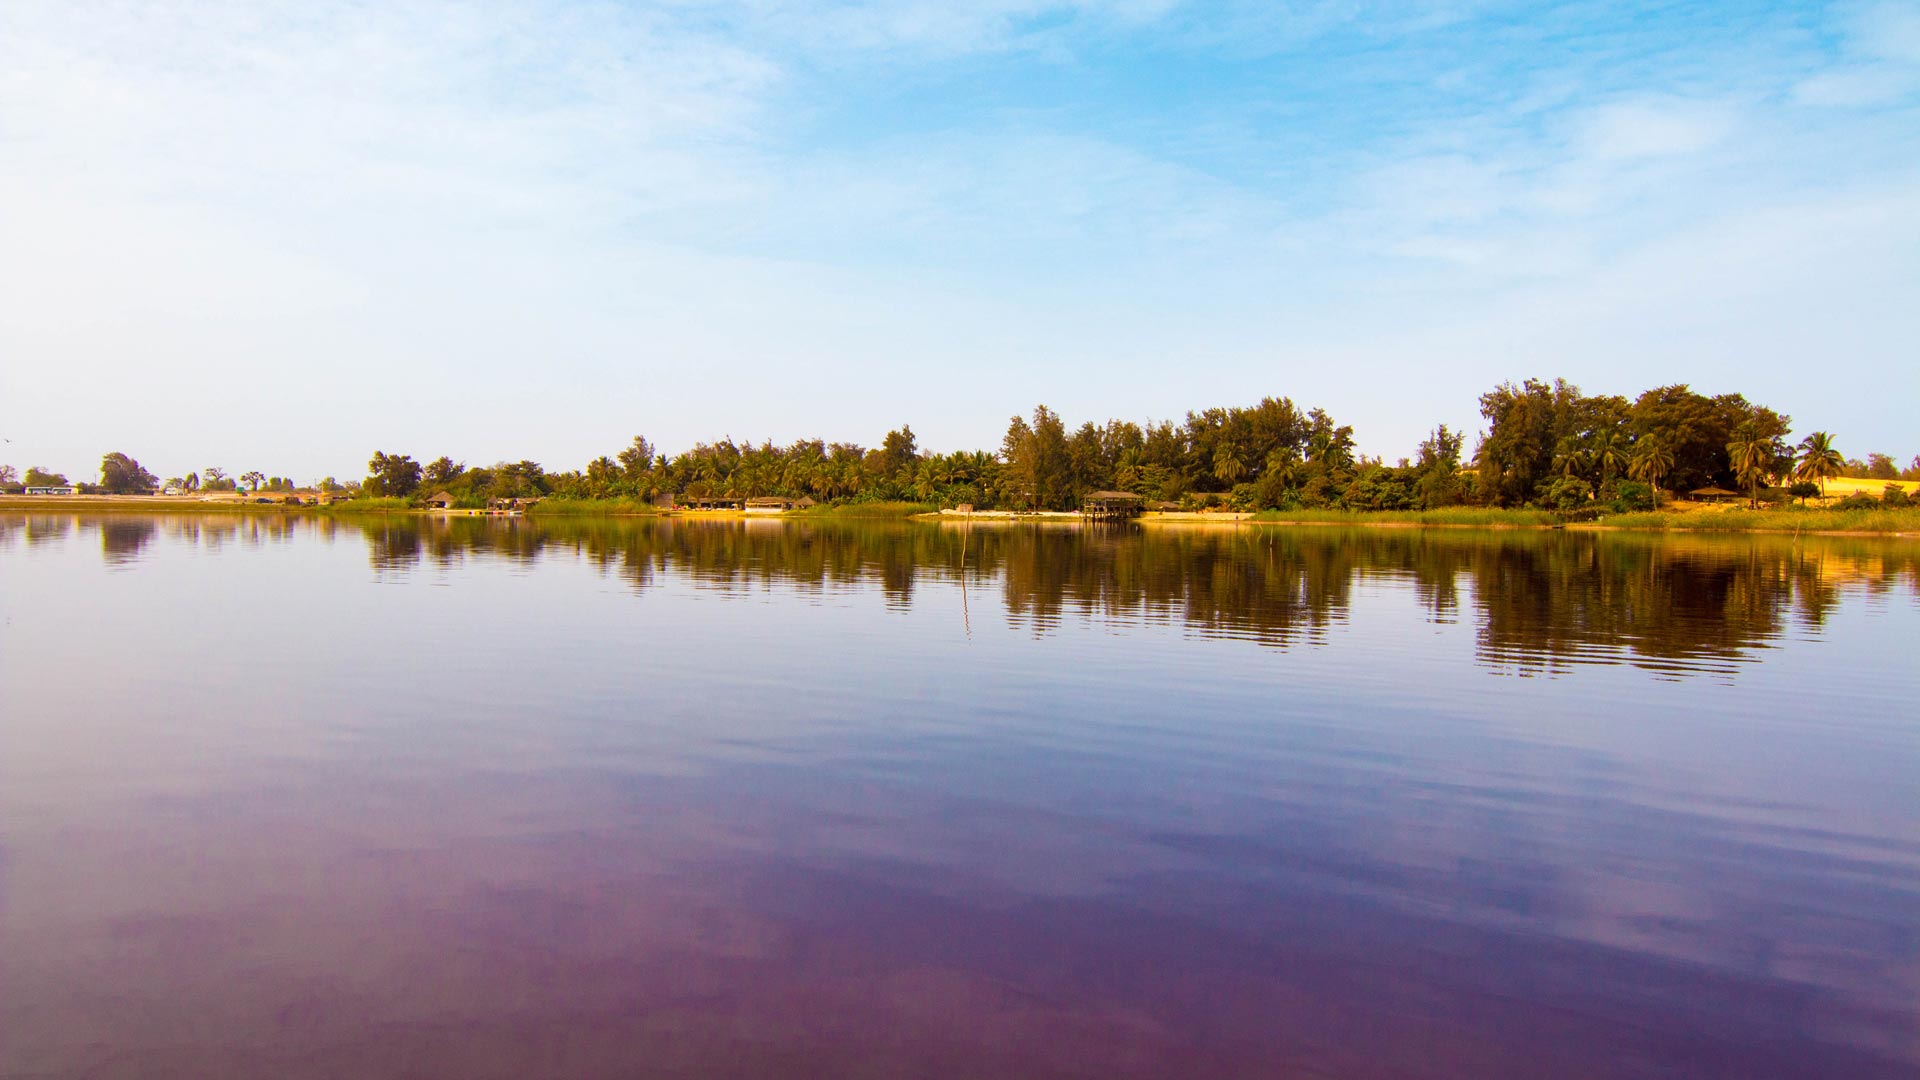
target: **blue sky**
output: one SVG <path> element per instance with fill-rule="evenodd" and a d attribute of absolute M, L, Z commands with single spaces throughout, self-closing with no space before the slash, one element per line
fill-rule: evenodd
<path fill-rule="evenodd" d="M 0 461 L 90 475 L 104 450 L 129 451 L 164 476 L 212 464 L 309 478 L 359 475 L 372 449 L 574 467 L 643 433 L 670 450 L 710 437 L 877 439 L 904 420 L 934 449 L 995 445 L 1009 415 L 1044 400 L 1070 419 L 1155 418 L 1282 393 L 1355 424 L 1364 451 L 1399 458 L 1437 421 L 1477 431 L 1476 394 L 1503 379 L 1563 375 L 1596 393 L 1686 381 L 1707 392 L 1738 390 L 1839 436 L 1844 452 L 1920 453 L 1920 4 L 1338 3 L 675 0 L 667 3 L 15 3 L 0 6 L 0 437 Z"/>

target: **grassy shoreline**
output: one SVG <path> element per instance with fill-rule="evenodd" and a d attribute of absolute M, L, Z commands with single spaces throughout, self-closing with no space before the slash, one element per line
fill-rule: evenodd
<path fill-rule="evenodd" d="M 1897 535 L 1920 536 L 1920 508 L 1874 508 L 1853 510 L 1794 508 L 1753 510 L 1731 509 L 1710 513 L 1641 512 L 1610 515 L 1590 523 L 1568 526 L 1574 528 L 1675 532 L 1722 532 L 1809 533 L 1843 535 Z"/>
<path fill-rule="evenodd" d="M 1565 523 L 1551 512 L 1528 510 L 1508 510 L 1472 507 L 1448 507 L 1434 510 L 1408 511 L 1271 510 L 1254 513 L 1246 519 L 1253 523 L 1340 524 L 1345 525 L 1480 528 L 1553 528 Z"/>
<path fill-rule="evenodd" d="M 899 520 L 939 514 L 939 507 L 933 504 L 913 502 L 887 502 L 875 501 L 849 503 L 838 505 L 821 505 L 794 512 L 790 516 L 805 519 L 875 520 Z"/>
<path fill-rule="evenodd" d="M 1135 520 L 1154 526 L 1331 526 L 1384 528 L 1511 529 L 1843 535 L 1920 538 L 1920 507 L 1842 510 L 1791 507 L 1750 510 L 1740 508 L 1610 514 L 1592 521 L 1569 522 L 1547 511 L 1456 507 L 1425 511 L 1268 511 L 1252 514 L 1151 513 Z M 934 506 L 916 503 L 857 503 L 777 513 L 667 511 L 637 499 L 549 500 L 530 507 L 529 517 L 651 517 L 702 520 L 898 521 L 908 520 L 989 523 L 1077 522 L 1071 514 L 967 517 L 941 514 Z M 237 501 L 206 501 L 160 497 L 66 496 L 0 496 L 0 510 L 75 513 L 325 514 L 433 514 L 402 499 L 359 499 L 318 507 Z"/>

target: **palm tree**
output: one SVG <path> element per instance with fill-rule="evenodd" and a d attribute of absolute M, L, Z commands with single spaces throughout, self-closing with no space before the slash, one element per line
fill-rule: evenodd
<path fill-rule="evenodd" d="M 1246 467 L 1238 448 L 1230 443 L 1222 442 L 1214 453 L 1213 473 L 1215 477 L 1230 485 L 1245 473 Z"/>
<path fill-rule="evenodd" d="M 1309 445 L 1309 460 L 1331 472 L 1350 468 L 1353 463 L 1351 447 L 1345 439 L 1335 437 L 1332 433 L 1323 432 L 1313 435 Z"/>
<path fill-rule="evenodd" d="M 1801 456 L 1794 475 L 1801 479 L 1820 483 L 1822 499 L 1826 498 L 1826 483 L 1829 478 L 1839 476 L 1844 468 L 1844 458 L 1833 444 L 1833 438 L 1829 433 L 1816 431 L 1803 440 L 1799 448 Z"/>
<path fill-rule="evenodd" d="M 1602 484 L 1608 483 L 1616 472 L 1624 472 L 1629 462 L 1630 446 L 1623 432 L 1615 428 L 1599 436 L 1593 455 L 1593 463 L 1600 468 Z"/>
<path fill-rule="evenodd" d="M 1589 456 L 1576 440 L 1569 436 L 1561 439 L 1556 448 L 1554 471 L 1567 478 L 1578 478 L 1589 468 Z"/>
<path fill-rule="evenodd" d="M 912 488 L 915 495 L 925 502 L 932 502 L 952 484 L 952 469 L 945 458 L 931 456 L 921 460 L 916 468 Z"/>
<path fill-rule="evenodd" d="M 1291 446 L 1284 446 L 1269 454 L 1266 463 L 1266 471 L 1278 480 L 1283 490 L 1293 487 L 1299 473 L 1299 453 Z"/>
<path fill-rule="evenodd" d="M 1772 440 L 1762 437 L 1751 423 L 1741 425 L 1726 448 L 1737 479 L 1748 490 L 1750 508 L 1757 507 L 1757 496 L 1759 488 L 1771 471 L 1774 449 Z"/>
<path fill-rule="evenodd" d="M 1636 446 L 1628 467 L 1629 475 L 1634 479 L 1649 483 L 1653 489 L 1657 507 L 1661 481 L 1672 471 L 1675 463 L 1673 451 L 1663 441 L 1656 438 L 1648 437 L 1640 440 Z"/>

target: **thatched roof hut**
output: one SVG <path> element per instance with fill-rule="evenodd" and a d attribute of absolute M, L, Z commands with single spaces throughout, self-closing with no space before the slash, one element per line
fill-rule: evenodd
<path fill-rule="evenodd" d="M 1746 497 L 1740 493 L 1715 486 L 1708 486 L 1696 489 L 1688 493 L 1690 498 L 1702 501 L 1714 502 L 1741 499 Z"/>

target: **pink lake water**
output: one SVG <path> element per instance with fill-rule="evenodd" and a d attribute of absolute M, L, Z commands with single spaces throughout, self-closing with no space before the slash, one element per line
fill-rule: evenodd
<path fill-rule="evenodd" d="M 0 514 L 0 1075 L 118 1077 L 1920 1077 L 1920 554 L 1914 542 L 1395 530 L 1185 530 L 683 523 Z"/>

